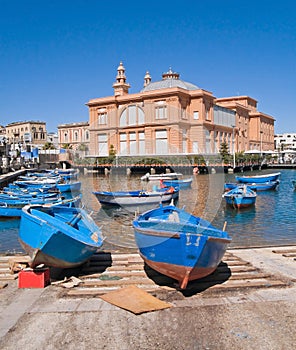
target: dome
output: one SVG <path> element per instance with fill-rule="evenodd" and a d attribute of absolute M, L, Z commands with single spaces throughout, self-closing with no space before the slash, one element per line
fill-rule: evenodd
<path fill-rule="evenodd" d="M 153 91 L 154 90 L 164 89 L 178 87 L 187 90 L 195 90 L 200 89 L 199 87 L 191 83 L 183 81 L 184 80 L 179 79 L 179 74 L 174 72 L 170 69 L 167 73 L 163 73 L 162 78 L 162 80 L 155 82 L 150 83 L 141 90 L 141 92 Z"/>

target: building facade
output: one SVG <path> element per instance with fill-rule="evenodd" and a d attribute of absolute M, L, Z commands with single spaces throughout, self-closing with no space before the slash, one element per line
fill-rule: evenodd
<path fill-rule="evenodd" d="M 81 122 L 77 123 L 64 124 L 58 125 L 58 142 L 59 148 L 68 148 L 76 150 L 82 147 L 81 145 L 85 145 L 83 147 L 85 151 L 89 149 L 90 137 L 89 126 L 89 122 Z"/>
<path fill-rule="evenodd" d="M 117 156 L 146 156 L 192 154 L 215 154 L 219 153 L 221 142 L 227 142 L 230 152 L 238 152 L 251 149 L 270 150 L 274 148 L 274 118 L 257 110 L 257 101 L 247 96 L 240 96 L 224 98 L 216 98 L 212 93 L 193 84 L 181 80 L 179 74 L 170 70 L 162 75 L 162 80 L 153 82 L 148 71 L 144 78 L 144 88 L 138 93 L 129 94 L 130 85 L 126 82 L 125 69 L 121 62 L 117 71 L 116 81 L 113 85 L 114 95 L 90 100 L 87 104 L 89 111 L 89 154 L 93 156 L 107 156 L 111 147 L 115 149 Z"/>
<path fill-rule="evenodd" d="M 283 133 L 281 134 L 277 134 L 274 136 L 275 148 L 278 151 L 292 150 L 296 152 L 296 133 Z"/>
<path fill-rule="evenodd" d="M 26 121 L 22 122 L 14 122 L 9 124 L 5 127 L 6 137 L 6 142 L 11 145 L 11 150 L 20 149 L 24 149 L 28 146 L 41 147 L 47 142 L 47 138 L 46 123 L 39 121 Z"/>

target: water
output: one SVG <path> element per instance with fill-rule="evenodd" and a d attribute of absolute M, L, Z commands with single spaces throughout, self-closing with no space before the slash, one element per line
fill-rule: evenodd
<path fill-rule="evenodd" d="M 235 182 L 235 174 L 221 174 L 199 175 L 194 176 L 191 190 L 181 190 L 177 205 L 196 215 L 212 222 L 215 227 L 222 229 L 225 221 L 228 223 L 226 229 L 232 238 L 231 247 L 256 247 L 290 245 L 296 245 L 296 192 L 293 188 L 291 180 L 296 178 L 296 170 L 282 170 L 278 190 L 274 191 L 258 192 L 256 206 L 241 210 L 237 210 L 227 206 L 222 198 L 224 182 Z M 106 191 L 124 190 L 151 189 L 155 183 L 140 182 L 140 175 L 134 175 L 130 177 L 111 173 L 108 177 L 91 174 L 80 176 L 82 197 L 86 209 L 92 212 L 92 216 L 101 228 L 105 239 L 104 247 L 116 247 L 120 249 L 136 248 L 131 221 L 134 217 L 134 210 L 111 209 L 109 210 L 103 209 L 91 191 L 108 190 Z M 19 219 L 0 218 L 0 253 L 11 253 L 22 252 L 18 239 Z M 269 170 L 263 170 L 260 174 L 274 172 Z M 254 175 L 259 172 L 253 172 L 248 174 Z"/>

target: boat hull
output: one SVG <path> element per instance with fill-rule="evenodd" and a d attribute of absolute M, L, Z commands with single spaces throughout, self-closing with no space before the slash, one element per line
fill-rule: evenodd
<path fill-rule="evenodd" d="M 278 173 L 263 175 L 253 176 L 236 176 L 236 180 L 241 183 L 262 183 L 270 181 L 275 181 L 279 179 L 281 173 L 280 172 Z"/>
<path fill-rule="evenodd" d="M 20 200 L 13 202 L 15 203 L 10 203 L 2 201 L 0 203 L 0 216 L 7 217 L 21 217 L 22 213 L 22 208 L 29 204 L 34 205 L 32 204 L 46 205 L 50 206 L 51 205 L 61 205 L 71 207 L 77 206 L 79 205 L 81 201 L 81 197 L 77 197 L 69 199 L 60 199 L 62 198 L 55 199 L 55 198 L 43 200 L 39 198 L 32 200 Z"/>
<path fill-rule="evenodd" d="M 160 203 L 165 203 L 169 202 L 177 197 L 178 193 L 176 191 L 168 193 L 163 193 L 159 192 L 149 193 L 138 191 L 132 192 L 93 192 L 97 199 L 102 205 L 121 206 L 131 207 L 138 206 L 157 205 Z"/>
<path fill-rule="evenodd" d="M 277 181 L 273 181 L 261 183 L 251 183 L 246 185 L 252 190 L 255 191 L 263 191 L 274 190 L 278 187 L 279 183 L 278 179 Z M 224 190 L 228 191 L 233 189 L 239 185 L 238 183 L 225 183 L 224 186 Z"/>
<path fill-rule="evenodd" d="M 70 268 L 79 266 L 88 260 L 101 246 L 103 241 L 101 237 L 100 229 L 96 225 L 83 209 L 59 207 L 53 208 L 57 217 L 52 217 L 43 212 L 34 209 L 34 207 L 26 206 L 22 212 L 19 234 L 19 239 L 20 243 L 31 259 L 30 266 L 35 267 L 41 264 L 61 268 Z M 63 221 L 56 219 L 59 215 L 67 215 Z M 75 225 L 73 220 L 76 217 Z"/>
<path fill-rule="evenodd" d="M 182 180 L 164 180 L 162 181 L 163 185 L 167 186 L 171 186 L 176 187 L 180 189 L 186 189 L 191 188 L 192 180 L 193 179 L 186 179 Z"/>
<path fill-rule="evenodd" d="M 211 226 L 203 226 L 194 224 L 187 221 L 176 223 L 165 220 L 154 220 L 154 218 L 142 220 L 140 215 L 140 220 L 134 220 L 133 224 L 136 243 L 139 249 L 140 254 L 147 265 L 157 271 L 178 281 L 181 289 L 185 289 L 189 281 L 205 277 L 215 271 L 222 259 L 227 247 L 231 240 L 225 232 L 216 229 Z M 162 208 L 170 210 L 172 206 Z M 147 212 L 141 216 L 147 215 Z"/>
<path fill-rule="evenodd" d="M 65 192 L 76 192 L 80 191 L 81 187 L 81 182 L 79 181 L 75 181 L 77 182 L 61 183 L 57 183 L 56 187 L 58 188 L 60 192 L 64 193 Z"/>
<path fill-rule="evenodd" d="M 233 197 L 229 196 L 231 197 L 225 197 L 226 203 L 229 205 L 239 209 L 244 208 L 246 208 L 255 205 L 256 198 L 243 198 Z"/>
<path fill-rule="evenodd" d="M 148 259 L 140 252 L 140 255 L 146 264 L 151 268 L 160 273 L 178 281 L 181 289 L 186 289 L 188 282 L 203 278 L 209 275 L 215 271 L 217 267 L 216 266 L 212 267 L 204 267 L 200 266 L 192 267 L 187 267 L 185 266 L 166 263 L 153 261 Z"/>

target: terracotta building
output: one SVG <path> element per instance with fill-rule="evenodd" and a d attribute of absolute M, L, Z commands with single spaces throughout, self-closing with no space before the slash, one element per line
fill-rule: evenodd
<path fill-rule="evenodd" d="M 76 150 L 78 149 L 80 145 L 84 144 L 84 146 L 87 150 L 89 147 L 90 138 L 89 133 L 89 123 L 87 122 L 77 122 L 79 123 L 62 124 L 58 125 L 58 143 L 60 148 L 62 148 L 66 146 L 71 149 Z"/>
<path fill-rule="evenodd" d="M 107 156 L 111 147 L 114 147 L 118 155 L 144 155 L 148 156 L 161 155 L 190 154 L 213 154 L 218 153 L 222 142 L 228 142 L 230 152 L 237 152 L 252 149 L 273 150 L 274 118 L 270 116 L 257 111 L 257 100 L 247 96 L 241 96 L 222 98 L 216 98 L 212 93 L 193 84 L 180 79 L 180 75 L 170 70 L 162 75 L 162 80 L 153 82 L 148 71 L 144 77 L 144 86 L 141 92 L 130 94 L 129 90 L 130 86 L 127 82 L 124 65 L 120 63 L 117 72 L 116 80 L 113 85 L 114 95 L 90 100 L 87 104 L 89 111 L 89 119 L 90 155 L 97 156 Z"/>
<path fill-rule="evenodd" d="M 46 123 L 39 121 L 25 121 L 21 122 L 14 122 L 6 125 L 5 129 L 6 135 L 6 139 L 7 143 L 12 145 L 12 150 L 15 147 L 19 148 L 23 148 L 27 145 L 33 145 L 37 147 L 41 147 L 46 143 L 47 139 Z"/>

